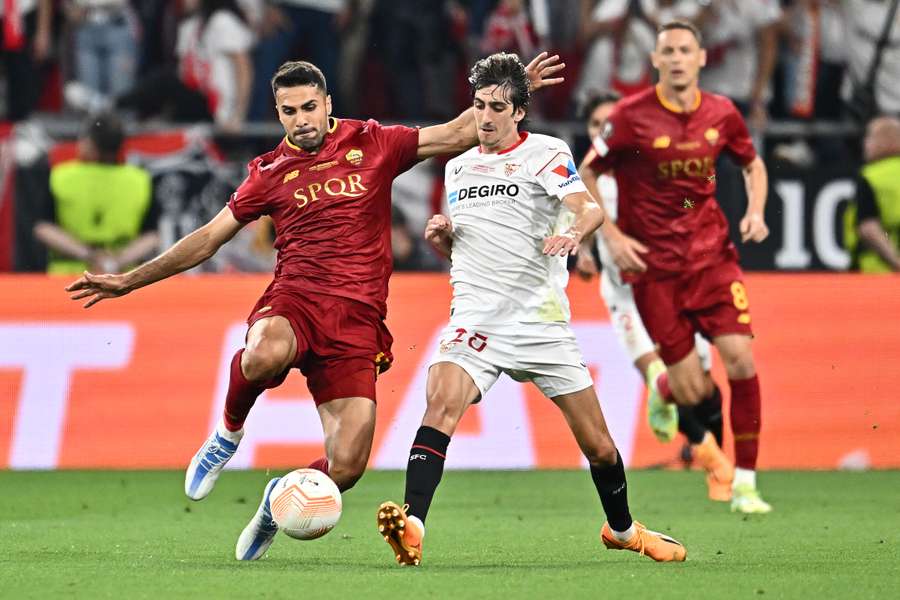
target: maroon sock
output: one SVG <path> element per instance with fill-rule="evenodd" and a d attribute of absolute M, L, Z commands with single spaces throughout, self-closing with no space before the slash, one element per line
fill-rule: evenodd
<path fill-rule="evenodd" d="M 657 388 L 660 394 L 666 402 L 673 402 L 674 400 L 668 380 L 668 376 L 667 372 L 662 372 L 657 378 L 656 382 Z"/>
<path fill-rule="evenodd" d="M 737 380 L 729 380 L 731 392 L 731 405 L 730 409 L 731 425 L 734 438 L 735 456 L 736 467 L 755 471 L 756 467 L 759 445 L 759 435 L 761 427 L 761 398 L 758 378 L 755 374 L 752 378 Z"/>
<path fill-rule="evenodd" d="M 321 457 L 310 464 L 307 468 L 318 470 L 322 472 L 327 475 L 329 474 L 329 466 L 328 461 L 326 457 Z"/>
<path fill-rule="evenodd" d="M 234 356 L 231 363 L 229 385 L 223 417 L 226 428 L 230 431 L 236 431 L 240 430 L 258 396 L 266 389 L 266 385 L 256 382 L 250 382 L 244 377 L 241 367 L 241 360 L 244 350 L 240 349 Z"/>

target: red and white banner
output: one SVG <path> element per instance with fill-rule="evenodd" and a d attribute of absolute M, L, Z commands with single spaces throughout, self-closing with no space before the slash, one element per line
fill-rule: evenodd
<path fill-rule="evenodd" d="M 41 276 L 0 276 L 0 468 L 27 469 L 82 468 L 183 468 L 221 413 L 231 356 L 244 340 L 244 317 L 269 280 L 258 276 L 183 276 L 83 311 L 62 289 L 69 281 Z M 900 467 L 900 320 L 900 288 L 894 278 L 851 275 L 747 275 L 756 339 L 754 344 L 763 393 L 762 468 Z M 375 468 L 403 468 L 423 411 L 426 362 L 447 316 L 450 290 L 446 275 L 400 275 L 392 278 L 389 324 L 395 338 L 395 366 L 378 380 L 378 422 L 371 462 Z M 468 411 L 447 455 L 449 468 L 561 468 L 582 466 L 582 458 L 559 412 L 533 387 L 502 378 L 481 403 Z M 644 386 L 617 342 L 593 283 L 573 281 L 570 287 L 575 329 L 611 429 L 627 465 L 638 467 L 665 462 L 677 453 L 676 445 L 658 445 L 645 423 Z M 322 453 L 320 423 L 301 376 L 297 372 L 280 388 L 265 393 L 250 414 L 247 434 L 231 466 L 288 468 L 305 465 Z M 728 385 L 719 364 L 713 374 L 724 388 Z"/>

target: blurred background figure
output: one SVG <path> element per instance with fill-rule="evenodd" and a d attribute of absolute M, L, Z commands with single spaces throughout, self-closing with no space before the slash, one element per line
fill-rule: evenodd
<path fill-rule="evenodd" d="M 140 80 L 132 90 L 119 98 L 116 103 L 119 108 L 134 110 L 143 118 L 162 117 L 177 122 L 213 122 L 226 131 L 237 132 L 246 119 L 254 70 L 249 55 L 254 42 L 254 34 L 245 20 L 245 14 L 235 0 L 184 0 L 189 15 L 179 24 L 176 44 L 177 68 L 164 67 Z"/>
<path fill-rule="evenodd" d="M 253 56 L 255 73 L 250 114 L 251 120 L 266 121 L 274 115 L 270 78 L 281 64 L 287 60 L 308 60 L 320 68 L 326 79 L 336 115 L 341 115 L 341 99 L 336 93 L 337 69 L 341 48 L 341 34 L 351 20 L 354 8 L 357 2 L 348 0 L 263 0 L 258 19 L 253 24 L 260 39 Z"/>
<path fill-rule="evenodd" d="M 123 126 L 119 118 L 111 113 L 87 118 L 79 138 L 78 159 L 55 165 L 50 172 L 51 203 L 45 209 L 43 217 L 34 227 L 34 235 L 49 251 L 48 272 L 54 274 L 79 274 L 86 269 L 95 272 L 120 272 L 157 251 L 158 237 L 156 230 L 157 209 L 153 203 L 150 175 L 141 168 L 120 163 L 120 152 L 124 138 Z"/>
<path fill-rule="evenodd" d="M 89 111 L 96 110 L 109 103 L 111 99 L 123 94 L 133 86 L 138 64 L 138 44 L 139 28 L 137 18 L 127 0 L 69 0 L 64 3 L 65 14 L 72 30 L 72 48 L 74 56 L 74 77 L 65 87 L 66 102 L 74 108 Z"/>
<path fill-rule="evenodd" d="M 893 117 L 878 117 L 868 124 L 864 141 L 864 153 L 865 163 L 857 178 L 855 203 L 850 206 L 845 214 L 845 242 L 854 260 L 854 266 L 863 272 L 872 273 L 900 272 L 900 120 Z"/>
<path fill-rule="evenodd" d="M 6 121 L 20 121 L 28 118 L 37 103 L 41 80 L 39 68 L 49 56 L 52 48 L 51 27 L 53 16 L 53 0 L 4 0 L 0 5 L 0 33 L 2 40 L 0 47 L 0 57 L 6 76 Z"/>
<path fill-rule="evenodd" d="M 847 33 L 846 44 L 848 59 L 848 72 L 843 85 L 842 96 L 847 103 L 848 114 L 861 123 L 880 113 L 900 115 L 900 25 L 898 21 L 898 0 L 844 0 L 843 4 Z"/>
<path fill-rule="evenodd" d="M 482 53 L 488 55 L 497 52 L 504 52 L 515 53 L 522 57 L 529 57 L 537 53 L 538 39 L 526 8 L 525 0 L 500 0 L 496 8 L 490 15 L 480 44 Z"/>

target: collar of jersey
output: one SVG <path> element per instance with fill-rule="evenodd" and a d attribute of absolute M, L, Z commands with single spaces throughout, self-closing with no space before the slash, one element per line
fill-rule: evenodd
<path fill-rule="evenodd" d="M 327 131 L 326 136 L 334 132 L 337 128 L 339 123 L 339 119 L 331 117 L 329 117 L 329 127 Z M 286 134 L 284 139 L 287 146 L 293 150 L 302 153 L 306 152 L 300 147 L 292 143 L 288 135 Z M 323 147 L 325 143 L 323 139 Z"/>
<path fill-rule="evenodd" d="M 512 151 L 522 144 L 527 138 L 529 134 L 526 130 L 519 133 L 519 140 L 509 147 L 496 153 L 498 155 L 506 154 Z M 483 153 L 480 144 L 478 147 L 478 153 Z"/>
<path fill-rule="evenodd" d="M 656 96 L 661 105 L 668 110 L 675 113 L 694 112 L 700 106 L 701 100 L 701 94 L 699 90 L 696 90 L 696 96 L 693 104 L 688 111 L 683 111 L 681 108 L 667 100 L 662 93 L 661 87 L 658 83 L 655 87 Z"/>

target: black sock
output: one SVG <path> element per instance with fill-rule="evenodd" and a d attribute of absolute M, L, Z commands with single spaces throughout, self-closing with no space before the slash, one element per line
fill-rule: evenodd
<path fill-rule="evenodd" d="M 722 402 L 721 394 L 719 388 L 714 383 L 714 388 L 712 394 L 701 402 L 695 409 L 695 413 L 703 426 L 712 433 L 716 439 L 719 446 L 722 447 L 723 427 Z"/>
<path fill-rule="evenodd" d="M 681 406 L 677 406 L 678 414 L 678 430 L 683 433 L 691 444 L 698 444 L 702 442 L 707 430 L 701 422 L 699 418 L 695 407 Z"/>
<path fill-rule="evenodd" d="M 406 477 L 405 503 L 409 505 L 408 514 L 418 517 L 424 523 L 436 489 L 441 479 L 448 445 L 450 441 L 450 437 L 436 429 L 426 426 L 421 426 L 417 432 L 415 439 L 411 448 Z"/>
<path fill-rule="evenodd" d="M 610 526 L 614 531 L 625 532 L 631 527 L 632 519 L 629 510 L 627 496 L 627 485 L 623 462 L 617 450 L 617 459 L 614 465 L 600 467 L 591 465 L 590 470 L 593 481 L 600 497 L 603 508 Z"/>

